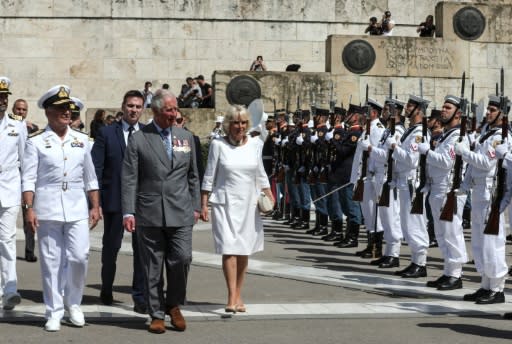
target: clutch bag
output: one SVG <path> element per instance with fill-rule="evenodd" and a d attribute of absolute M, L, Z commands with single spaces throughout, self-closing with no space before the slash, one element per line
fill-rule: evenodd
<path fill-rule="evenodd" d="M 258 198 L 258 207 L 261 213 L 268 213 L 272 211 L 274 206 L 274 205 L 270 199 L 264 194 L 266 193 L 260 193 L 259 197 Z"/>

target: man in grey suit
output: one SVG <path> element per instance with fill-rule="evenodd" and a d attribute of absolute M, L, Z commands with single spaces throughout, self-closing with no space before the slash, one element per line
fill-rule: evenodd
<path fill-rule="evenodd" d="M 155 333 L 162 333 L 166 330 L 164 321 L 166 313 L 170 315 L 172 324 L 176 330 L 184 331 L 187 326 L 178 306 L 185 303 L 187 277 L 192 257 L 192 227 L 199 217 L 200 201 L 199 181 L 195 159 L 195 151 L 192 134 L 180 128 L 172 127 L 178 110 L 176 96 L 166 91 L 161 91 L 154 95 L 151 106 L 154 115 L 153 122 L 133 134 L 125 153 L 122 171 L 122 195 L 123 225 L 126 230 L 132 232 L 137 230 L 146 286 L 145 295 L 148 312 L 152 319 L 149 331 Z M 163 266 L 165 262 L 167 286 L 165 298 L 163 291 Z"/>

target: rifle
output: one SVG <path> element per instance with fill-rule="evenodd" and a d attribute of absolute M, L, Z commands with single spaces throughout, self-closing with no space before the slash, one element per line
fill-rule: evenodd
<path fill-rule="evenodd" d="M 329 105 L 329 123 L 332 129 L 333 127 L 334 129 L 335 121 L 335 106 L 336 102 L 334 99 L 334 85 L 332 81 L 331 82 L 330 86 Z"/>
<path fill-rule="evenodd" d="M 477 109 L 477 104 L 474 103 L 474 83 L 472 83 L 471 90 L 471 111 L 472 115 L 471 120 L 471 131 L 472 133 L 476 132 L 477 128 L 477 113 L 476 115 Z"/>
<path fill-rule="evenodd" d="M 446 200 L 441 212 L 440 216 L 440 220 L 452 222 L 453 220 L 453 215 L 457 213 L 457 199 L 456 194 L 462 182 L 462 171 L 463 165 L 462 156 L 456 155 L 454 166 L 452 185 L 450 191 L 448 192 Z M 461 102 L 460 106 L 460 110 L 462 114 L 460 130 L 460 134 L 458 142 L 462 142 L 466 134 L 467 125 L 466 102 L 464 98 L 465 77 L 465 73 L 464 71 L 462 78 Z"/>
<path fill-rule="evenodd" d="M 379 199 L 378 206 L 389 207 L 390 203 L 390 185 L 392 181 L 393 177 L 393 157 L 392 159 L 393 150 L 389 148 L 388 152 L 387 163 L 387 171 L 386 180 L 383 185 L 381 193 Z M 389 108 L 390 114 L 388 118 L 389 122 L 389 136 L 393 137 L 395 133 L 395 107 L 391 100 L 388 104 Z M 389 98 L 392 99 L 392 81 L 390 81 L 389 86 Z"/>
<path fill-rule="evenodd" d="M 363 151 L 362 158 L 362 166 L 360 178 L 357 180 L 352 199 L 355 201 L 362 202 L 364 193 L 364 182 L 366 178 L 368 160 L 369 156 L 369 152 L 367 151 Z M 366 89 L 366 94 L 367 116 L 366 121 L 365 140 L 369 139 L 371 125 L 370 114 L 370 108 L 368 104 L 368 95 L 369 89 L 367 84 Z"/>
<path fill-rule="evenodd" d="M 300 184 L 301 182 L 301 177 L 302 173 L 298 171 L 303 165 L 304 161 L 304 154 L 303 145 L 299 145 L 295 155 L 297 164 L 298 166 L 296 170 L 295 171 L 295 179 L 294 184 Z M 295 113 L 299 119 L 298 124 L 297 122 L 298 135 L 302 135 L 304 131 L 303 124 L 303 113 L 300 107 L 300 96 L 297 96 L 297 109 Z"/>
<path fill-rule="evenodd" d="M 420 171 L 419 177 L 420 181 L 418 186 L 415 191 L 415 195 L 413 200 L 411 204 L 411 209 L 410 214 L 423 214 L 423 210 L 424 200 L 422 189 L 426 186 L 426 154 L 421 154 L 419 163 Z M 425 142 L 427 136 L 427 132 L 428 128 L 426 115 L 424 115 L 422 119 L 422 142 Z"/>
<path fill-rule="evenodd" d="M 426 155 L 420 155 L 419 167 L 420 171 L 419 176 L 420 182 L 418 186 L 415 191 L 414 197 L 411 204 L 411 214 L 423 214 L 424 199 L 422 190 L 426 184 Z M 424 114 L 422 120 L 422 142 L 426 142 L 428 127 L 427 121 L 426 114 Z M 423 98 L 423 83 L 422 79 L 419 80 L 420 86 L 420 97 Z"/>
<path fill-rule="evenodd" d="M 484 230 L 484 234 L 495 235 L 499 235 L 499 230 L 500 214 L 499 210 L 501 201 L 504 195 L 506 187 L 506 170 L 503 166 L 503 159 L 499 159 L 497 163 L 495 182 L 496 187 L 493 193 L 490 209 L 489 216 Z M 501 143 L 505 142 L 508 135 L 508 125 L 507 108 L 508 98 L 504 96 L 504 71 L 502 66 L 501 73 L 500 111 L 502 118 L 502 130 L 501 134 L 502 138 Z"/>

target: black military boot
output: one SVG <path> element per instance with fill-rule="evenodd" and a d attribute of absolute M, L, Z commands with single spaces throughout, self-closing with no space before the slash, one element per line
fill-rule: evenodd
<path fill-rule="evenodd" d="M 282 218 L 283 216 L 282 210 L 283 210 L 284 201 L 284 197 L 283 197 L 280 202 L 279 205 L 277 205 L 273 213 L 272 214 L 272 219 L 274 220 L 278 220 Z"/>
<path fill-rule="evenodd" d="M 302 226 L 303 221 L 302 219 L 304 210 L 299 208 L 297 211 L 297 213 L 294 219 L 296 219 L 290 225 L 291 228 L 295 229 L 298 227 Z"/>
<path fill-rule="evenodd" d="M 348 222 L 347 225 L 347 229 L 345 239 L 340 242 L 339 244 L 335 245 L 336 246 L 340 248 L 350 248 L 357 247 L 358 245 L 358 241 L 360 225 L 354 223 Z"/>
<path fill-rule="evenodd" d="M 343 240 L 342 227 L 343 229 L 343 222 L 340 220 L 336 220 L 332 221 L 332 228 L 330 233 L 329 234 L 322 237 L 322 240 L 329 242 L 333 241 L 337 241 L 339 242 Z"/>
<path fill-rule="evenodd" d="M 320 227 L 317 231 L 312 234 L 315 236 L 322 236 L 328 234 L 328 226 L 327 228 L 328 222 L 328 216 L 326 215 L 320 214 Z"/>
<path fill-rule="evenodd" d="M 298 212 L 298 209 L 296 209 L 290 206 L 289 208 L 290 210 L 288 218 L 284 223 L 283 221 L 283 225 L 290 225 L 294 222 Z"/>
<path fill-rule="evenodd" d="M 303 209 L 302 212 L 302 221 L 301 225 L 296 227 L 295 229 L 299 229 L 305 230 L 303 229 L 309 230 L 310 226 L 310 210 L 307 210 Z"/>
<path fill-rule="evenodd" d="M 361 258 L 381 258 L 382 256 L 383 232 L 372 232 L 373 239 L 370 252 L 367 252 L 361 255 Z"/>
<path fill-rule="evenodd" d="M 367 234 L 367 238 L 368 240 L 366 248 L 362 250 L 356 252 L 355 254 L 363 258 L 370 258 L 372 254 L 373 247 L 375 239 L 375 234 L 373 231 L 369 232 L 368 230 Z"/>
<path fill-rule="evenodd" d="M 306 234 L 312 234 L 317 231 L 320 227 L 320 213 L 317 211 L 315 211 L 315 226 L 313 228 L 306 231 Z"/>

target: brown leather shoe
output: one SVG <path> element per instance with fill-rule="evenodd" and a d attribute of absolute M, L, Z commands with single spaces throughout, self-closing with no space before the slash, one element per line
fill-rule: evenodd
<path fill-rule="evenodd" d="M 166 331 L 165 324 L 164 320 L 160 319 L 152 319 L 151 323 L 148 329 L 149 332 L 159 334 L 163 333 Z"/>
<path fill-rule="evenodd" d="M 170 315 L 171 319 L 171 323 L 177 331 L 185 331 L 186 327 L 186 322 L 178 306 L 173 306 L 169 308 L 168 313 Z"/>

